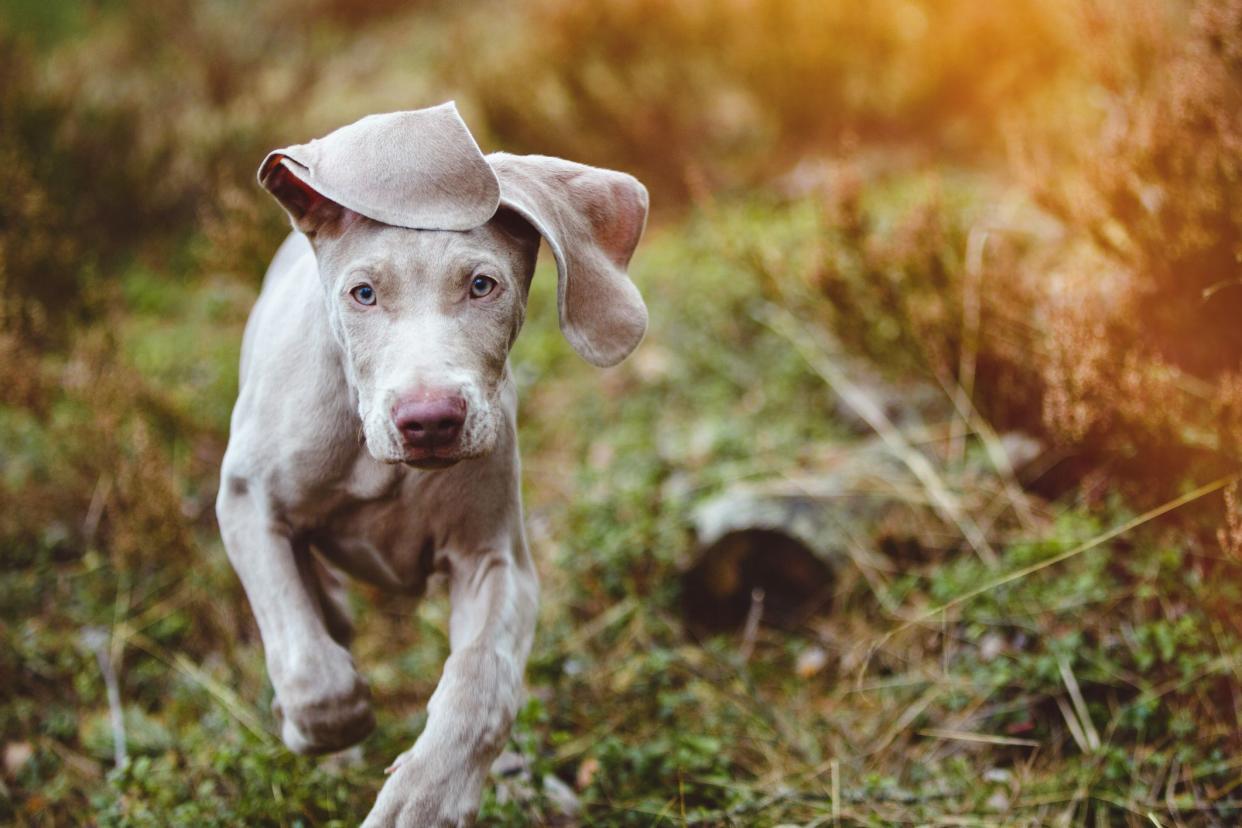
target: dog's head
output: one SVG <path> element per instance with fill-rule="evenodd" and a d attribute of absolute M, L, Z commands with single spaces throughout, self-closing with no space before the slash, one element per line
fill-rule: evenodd
<path fill-rule="evenodd" d="M 504 419 L 500 402 L 508 353 L 520 330 L 541 237 L 552 250 L 558 269 L 558 304 L 562 331 L 576 351 L 595 366 L 614 365 L 635 349 L 646 329 L 646 307 L 625 271 L 643 230 L 647 211 L 646 188 L 629 175 L 542 156 L 483 155 L 451 103 L 429 109 L 368 117 L 316 141 L 270 153 L 259 170 L 259 180 L 289 213 L 295 228 L 311 239 L 326 297 L 332 329 L 344 356 L 344 369 L 355 395 L 368 449 L 379 460 L 436 469 L 492 450 Z"/>

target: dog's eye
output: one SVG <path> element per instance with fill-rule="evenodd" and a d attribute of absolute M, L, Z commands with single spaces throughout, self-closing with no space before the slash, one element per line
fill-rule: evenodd
<path fill-rule="evenodd" d="M 497 281 L 487 276 L 479 275 L 473 278 L 470 287 L 470 296 L 477 299 L 485 297 L 491 293 L 497 285 Z"/>
<path fill-rule="evenodd" d="M 375 304 L 376 299 L 374 289 L 369 285 L 364 284 L 354 287 L 350 292 L 352 297 L 360 304 L 366 306 L 371 306 Z"/>

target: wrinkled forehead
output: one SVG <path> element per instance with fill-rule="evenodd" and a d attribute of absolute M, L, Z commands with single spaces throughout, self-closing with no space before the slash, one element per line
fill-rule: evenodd
<path fill-rule="evenodd" d="M 498 218 L 466 231 L 441 230 L 411 230 L 405 227 L 396 227 L 360 216 L 343 234 L 319 248 L 319 263 L 334 269 L 348 267 L 364 258 L 402 268 L 438 262 L 454 262 L 471 257 L 502 267 L 522 261 L 522 254 L 529 242 L 525 243 Z"/>
<path fill-rule="evenodd" d="M 493 220 L 473 229 L 462 231 L 408 229 L 384 224 L 365 218 L 360 218 L 320 253 L 321 268 L 326 274 L 338 275 L 358 269 L 402 273 L 432 273 L 469 267 L 486 267 L 501 271 L 515 271 L 523 261 L 521 241 Z"/>
<path fill-rule="evenodd" d="M 471 261 L 503 268 L 511 262 L 513 243 L 493 222 L 465 231 L 407 229 L 384 224 L 363 218 L 348 229 L 332 247 L 330 254 L 331 262 L 341 269 L 363 267 L 401 272 L 431 270 Z"/>

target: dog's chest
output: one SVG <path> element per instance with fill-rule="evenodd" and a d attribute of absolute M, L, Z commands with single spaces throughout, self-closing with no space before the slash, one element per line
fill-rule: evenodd
<path fill-rule="evenodd" d="M 421 593 L 433 564 L 432 520 L 417 473 L 398 467 L 367 463 L 368 468 L 358 469 L 339 485 L 333 497 L 320 499 L 317 513 L 305 517 L 315 528 L 310 534 L 311 543 L 333 564 L 351 576 L 387 590 Z"/>
<path fill-rule="evenodd" d="M 313 538 L 314 545 L 333 564 L 353 577 L 384 589 L 409 593 L 421 593 L 434 564 L 434 546 L 429 523 L 417 508 L 399 498 L 388 500 L 357 503 L 338 512 Z"/>

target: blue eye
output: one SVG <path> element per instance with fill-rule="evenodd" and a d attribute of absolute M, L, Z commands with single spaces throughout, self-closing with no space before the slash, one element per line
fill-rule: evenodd
<path fill-rule="evenodd" d="M 470 296 L 477 299 L 482 298 L 488 295 L 494 290 L 497 285 L 496 280 L 486 276 L 479 275 L 474 277 L 471 283 L 470 290 Z"/>
<path fill-rule="evenodd" d="M 351 296 L 360 304 L 366 306 L 370 306 L 375 304 L 375 290 L 369 285 L 364 284 L 355 287 L 351 291 Z"/>

